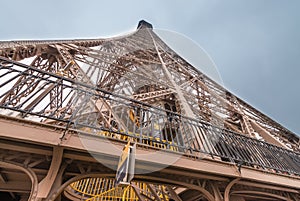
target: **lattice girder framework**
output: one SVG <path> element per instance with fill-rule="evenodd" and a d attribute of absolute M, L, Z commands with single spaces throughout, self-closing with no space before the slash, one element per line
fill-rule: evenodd
<path fill-rule="evenodd" d="M 150 29 L 141 29 L 126 36 L 109 39 L 89 40 L 49 41 L 28 41 L 0 42 L 0 55 L 14 61 L 33 60 L 29 67 L 53 73 L 92 85 L 113 93 L 126 96 L 152 104 L 158 100 L 164 100 L 173 96 L 176 107 L 175 111 L 187 116 L 192 116 L 205 121 L 217 124 L 231 130 L 251 136 L 295 150 L 299 150 L 299 138 L 294 134 L 230 93 L 189 64 L 173 51 Z M 16 83 L 14 79 L 5 85 L 11 89 L 0 97 L 2 105 L 11 105 L 22 104 L 22 99 L 34 93 L 35 87 L 39 84 L 38 80 L 33 80 L 33 71 L 24 72 Z M 56 87 L 44 89 L 49 91 L 51 100 L 50 109 L 61 107 L 63 90 L 57 82 Z M 167 74 L 162 67 L 162 62 L 167 68 L 172 80 L 167 78 Z M 190 114 L 182 108 L 185 100 L 188 104 Z M 151 91 L 139 90 L 139 88 L 153 85 Z M 173 80 L 180 90 L 180 96 L 172 83 Z M 138 97 L 148 96 L 147 101 Z M 14 86 L 8 86 L 14 82 Z M 35 77 L 40 77 L 39 73 Z M 28 101 L 34 102 L 34 99 Z"/>
<path fill-rule="evenodd" d="M 0 110 L 2 114 L 49 124 L 62 126 L 80 133 L 98 135 L 121 140 L 127 140 L 198 157 L 202 154 L 210 155 L 213 159 L 227 161 L 252 167 L 294 175 L 300 175 L 300 140 L 298 136 L 249 105 L 228 91 L 194 67 L 182 58 L 161 40 L 147 23 L 141 23 L 136 31 L 128 35 L 105 39 L 36 41 L 22 41 L 0 42 Z M 234 193 L 238 196 L 244 189 L 236 189 Z M 214 192 L 215 185 L 211 185 L 210 192 Z"/>

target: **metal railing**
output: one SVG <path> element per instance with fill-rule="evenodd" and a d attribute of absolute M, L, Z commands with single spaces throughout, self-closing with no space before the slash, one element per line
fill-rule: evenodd
<path fill-rule="evenodd" d="M 131 140 L 157 148 L 199 156 L 205 154 L 217 159 L 232 162 L 241 165 L 263 168 L 282 173 L 300 175 L 300 154 L 286 149 L 215 126 L 209 123 L 187 117 L 125 97 L 121 96 L 57 74 L 41 70 L 16 62 L 11 61 L 0 57 L 0 112 L 9 115 L 15 115 L 24 118 L 47 123 L 64 125 L 67 129 L 71 128 L 81 132 L 124 140 Z M 60 100 L 53 99 L 53 92 L 59 93 Z"/>
<path fill-rule="evenodd" d="M 149 188 L 149 184 L 144 183 L 140 182 L 132 182 L 132 185 L 126 186 L 115 186 L 115 179 L 107 178 L 87 178 L 72 183 L 70 186 L 74 193 L 79 194 L 87 201 L 110 200 L 134 201 L 139 201 L 138 197 L 135 191 L 137 191 L 141 194 L 153 199 L 154 200 L 155 198 Z M 152 185 L 156 192 L 159 197 L 164 198 L 168 201 L 169 197 L 167 194 L 163 195 L 162 191 L 166 191 L 166 187 L 162 185 Z"/>

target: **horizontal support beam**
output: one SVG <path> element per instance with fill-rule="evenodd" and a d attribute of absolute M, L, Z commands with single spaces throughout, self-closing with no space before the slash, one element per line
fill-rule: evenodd
<path fill-rule="evenodd" d="M 9 181 L 5 183 L 0 182 L 0 192 L 8 192 L 25 193 L 30 193 L 31 187 L 31 182 L 15 181 Z"/>
<path fill-rule="evenodd" d="M 296 194 L 300 192 L 297 190 L 293 190 L 295 189 L 288 188 L 272 185 L 264 184 L 260 184 L 256 182 L 242 181 L 238 181 L 237 184 L 248 186 L 260 188 L 267 189 L 269 189 L 283 191 L 287 192 L 296 193 Z"/>
<path fill-rule="evenodd" d="M 42 155 L 51 156 L 52 155 L 52 151 L 51 149 L 47 149 L 47 147 L 43 146 L 37 146 L 30 144 L 28 144 L 24 146 L 24 141 L 23 143 L 21 142 L 14 141 L 12 145 L 12 143 L 8 143 L 7 140 L 4 140 L 0 139 L 0 147 L 3 148 L 16 151 L 28 153 L 33 154 L 38 154 Z M 49 148 L 51 148 L 50 146 Z"/>
<path fill-rule="evenodd" d="M 156 167 L 148 166 L 148 171 L 154 171 L 158 167 L 169 167 L 168 163 L 173 161 L 172 166 L 173 170 L 177 168 L 181 170 L 196 172 L 212 175 L 219 177 L 230 178 L 239 178 L 249 180 L 261 183 L 293 188 L 296 189 L 300 189 L 300 177 L 273 173 L 257 169 L 242 166 L 239 173 L 237 165 L 216 160 L 211 160 L 204 157 L 203 159 L 196 159 L 190 158 L 173 153 L 149 148 L 145 149 L 141 144 L 137 146 L 136 156 L 137 164 L 148 164 L 146 163 L 156 164 Z M 88 148 L 90 153 L 97 155 L 103 155 L 116 158 L 120 156 L 125 143 L 117 140 L 110 140 L 94 135 L 80 135 L 80 137 L 75 134 L 69 136 L 67 140 L 63 141 L 60 140 L 62 131 L 54 127 L 40 125 L 42 126 L 32 125 L 20 121 L 15 121 L 0 118 L 0 139 L 8 139 L 12 141 L 24 141 L 30 143 L 47 146 L 61 146 L 70 153 L 73 150 L 80 152 L 86 153 Z"/>

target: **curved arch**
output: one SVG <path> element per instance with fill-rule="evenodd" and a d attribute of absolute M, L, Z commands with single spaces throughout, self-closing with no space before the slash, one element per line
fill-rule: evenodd
<path fill-rule="evenodd" d="M 99 177 L 110 178 L 114 178 L 115 176 L 115 174 L 103 174 L 95 173 L 91 173 L 89 174 L 82 174 L 74 177 L 70 179 L 61 185 L 60 188 L 56 189 L 58 190 L 54 192 L 45 200 L 49 201 L 53 201 L 62 193 L 64 189 L 72 183 L 77 181 L 83 179 L 91 177 Z"/>
<path fill-rule="evenodd" d="M 210 201 L 215 201 L 214 197 L 213 196 L 210 192 L 206 190 L 202 187 L 192 184 L 190 184 L 178 181 L 170 180 L 171 179 L 158 178 L 150 176 L 141 176 L 137 175 L 136 178 L 142 177 L 141 178 L 141 179 L 145 179 L 161 183 L 162 182 L 172 184 L 183 186 L 188 188 L 191 189 L 199 191 Z"/>
<path fill-rule="evenodd" d="M 13 162 L 10 162 L 0 161 L 0 165 L 1 165 L 6 168 L 16 169 L 21 171 L 27 174 L 31 181 L 31 188 L 30 195 L 28 200 L 36 200 L 37 196 L 38 188 L 38 180 L 36 175 L 32 169 L 28 167 L 25 167 L 21 164 Z"/>
<path fill-rule="evenodd" d="M 241 178 L 237 178 L 233 180 L 226 186 L 226 188 L 224 194 L 224 201 L 229 201 L 229 194 L 230 190 L 234 184 L 238 182 L 240 179 Z"/>
<path fill-rule="evenodd" d="M 193 184 L 190 184 L 178 181 L 174 181 L 169 179 L 158 178 L 151 176 L 147 176 L 137 175 L 135 179 L 139 181 L 145 180 L 146 179 L 148 181 L 152 181 L 158 183 L 164 183 L 178 185 L 186 187 L 190 189 L 196 190 L 201 192 L 209 201 L 213 201 L 215 200 L 213 196 L 208 191 L 201 187 Z M 63 184 L 57 191 L 50 195 L 47 201 L 54 201 L 57 197 L 57 196 L 61 194 L 66 187 L 72 183 L 79 180 L 91 177 L 113 178 L 115 177 L 115 174 L 105 174 L 93 173 L 89 173 L 91 174 L 87 174 L 76 176 L 70 179 Z"/>
<path fill-rule="evenodd" d="M 244 191 L 242 190 L 238 191 L 234 191 L 230 194 L 236 194 L 240 195 L 251 194 L 259 195 L 268 196 L 274 198 L 282 199 L 283 200 L 290 201 L 291 199 L 278 195 L 266 192 L 255 191 L 245 190 Z"/>

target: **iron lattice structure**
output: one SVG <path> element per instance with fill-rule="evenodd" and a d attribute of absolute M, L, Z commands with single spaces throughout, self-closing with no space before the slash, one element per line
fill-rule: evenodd
<path fill-rule="evenodd" d="M 295 176 L 300 176 L 300 140 L 298 136 L 271 119 L 228 91 L 187 62 L 175 52 L 156 35 L 149 23 L 141 20 L 136 31 L 124 36 L 105 39 L 37 41 L 22 41 L 0 42 L 0 102 L 1 114 L 51 125 L 57 125 L 65 128 L 65 133 L 60 140 L 64 140 L 68 130 L 78 133 L 97 135 L 120 140 L 129 140 L 161 149 L 165 149 L 195 157 L 208 156 L 213 159 L 273 172 Z M 152 193 L 159 188 L 159 196 L 155 195 L 153 199 L 170 200 L 180 200 L 170 187 L 152 186 L 139 188 Z M 99 183 L 102 179 L 82 180 L 83 183 Z M 79 187 L 74 184 L 69 188 L 79 192 Z M 133 199 L 142 199 L 138 192 Z M 256 197 L 262 199 L 271 192 Z M 275 192 L 280 196 L 287 192 Z M 199 199 L 208 199 L 200 196 L 195 196 Z"/>

